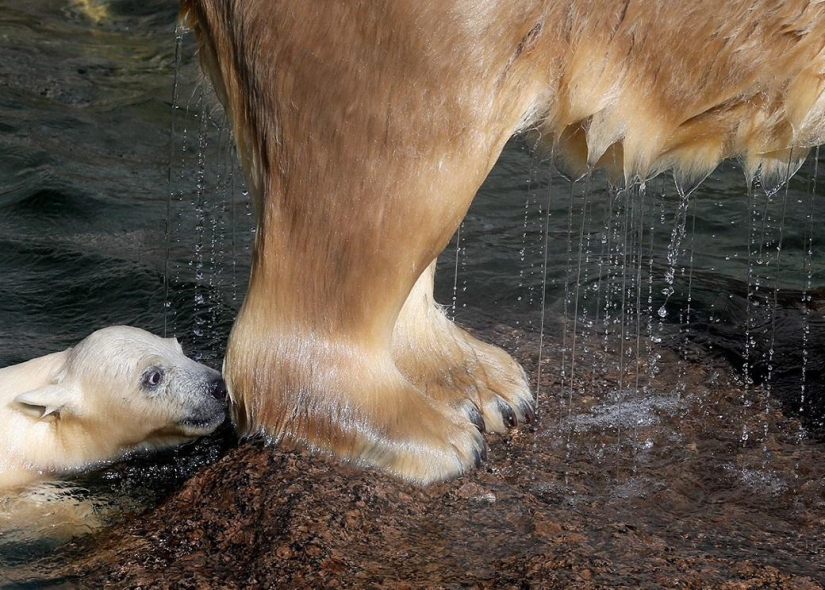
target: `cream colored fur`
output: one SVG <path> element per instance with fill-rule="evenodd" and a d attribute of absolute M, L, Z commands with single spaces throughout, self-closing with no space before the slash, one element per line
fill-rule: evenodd
<path fill-rule="evenodd" d="M 503 351 L 472 338 L 447 319 L 432 299 L 432 267 L 509 137 L 518 132 L 534 133 L 562 170 L 577 178 L 599 165 L 626 182 L 646 179 L 670 168 L 682 183 L 700 180 L 724 158 L 740 157 L 748 174 L 776 184 L 794 172 L 809 149 L 825 137 L 825 4 L 820 0 L 637 0 L 394 0 L 390 2 L 251 0 L 182 0 L 185 18 L 199 36 L 201 61 L 227 111 L 256 205 L 258 225 L 249 291 L 230 338 L 225 364 L 236 421 L 242 432 L 305 445 L 418 482 L 449 478 L 475 465 L 485 452 L 479 425 L 495 431 L 532 417 L 532 398 L 521 368 Z"/>
<path fill-rule="evenodd" d="M 153 449 L 181 443 L 214 431 L 224 421 L 225 403 L 221 398 L 225 389 L 219 373 L 187 358 L 176 340 L 160 338 L 137 328 L 118 326 L 98 330 L 72 348 L 0 370 L 0 492 L 115 460 L 128 452 Z M 158 372 L 157 384 L 146 382 L 152 372 Z"/>

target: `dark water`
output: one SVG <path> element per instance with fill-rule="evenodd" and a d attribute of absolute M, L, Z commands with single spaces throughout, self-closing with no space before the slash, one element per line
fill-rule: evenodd
<path fill-rule="evenodd" d="M 60 2 L 7 0 L 0 5 L 0 277 L 0 367 L 68 347 L 99 327 L 124 323 L 178 337 L 191 356 L 219 368 L 227 333 L 243 295 L 253 234 L 250 206 L 230 150 L 231 136 L 208 89 L 200 85 L 192 38 L 185 35 L 176 50 L 175 1 Z M 525 337 L 562 350 L 560 395 L 578 394 L 575 376 L 598 362 L 598 351 L 610 352 L 631 390 L 641 362 L 649 374 L 680 371 L 657 365 L 659 348 L 726 359 L 746 389 L 762 385 L 785 413 L 802 416 L 803 437 L 816 437 L 825 414 L 823 359 L 823 259 L 816 240 L 825 177 L 817 179 L 814 158 L 785 186 L 769 196 L 757 183 L 751 193 L 736 163 L 726 163 L 684 201 L 669 176 L 650 180 L 643 189 L 611 190 L 600 176 L 572 185 L 533 155 L 523 141 L 513 141 L 483 187 L 457 237 L 440 260 L 437 295 L 462 322 L 478 328 L 503 323 L 519 328 Z M 201 465 L 214 460 L 232 439 L 224 431 L 212 439 L 157 457 L 136 459 L 79 479 L 79 484 L 110 497 L 130 495 L 140 504 L 156 502 Z M 28 549 L 7 562 L 29 559 Z"/>
<path fill-rule="evenodd" d="M 82 3 L 48 2 L 5 2 L 0 5 L 0 271 L 0 367 L 69 347 L 93 331 L 106 325 L 129 324 L 157 333 L 177 336 L 190 356 L 219 369 L 223 347 L 248 270 L 248 255 L 242 251 L 251 233 L 224 241 L 219 261 L 211 250 L 219 229 L 196 214 L 198 161 L 186 163 L 186 173 L 175 181 L 185 184 L 189 193 L 169 198 L 171 108 L 177 7 L 174 2 L 128 2 Z M 203 464 L 214 461 L 232 437 L 228 427 L 210 439 L 151 458 L 140 457 L 74 480 L 104 504 L 128 494 L 130 511 L 156 501 Z M 50 551 L 50 545 L 16 547 L 0 547 L 0 567 Z M 181 91 L 191 95 L 198 83 L 191 44 L 181 65 Z M 178 118 L 198 134 L 198 112 L 186 112 L 185 103 Z M 233 280 L 233 265 L 221 257 L 230 255 L 236 243 L 242 268 Z M 239 221 L 249 219 L 238 195 Z M 226 291 L 215 267 L 226 269 Z M 180 147 L 184 139 L 183 132 L 174 139 Z M 186 154 L 179 146 L 176 160 Z"/>

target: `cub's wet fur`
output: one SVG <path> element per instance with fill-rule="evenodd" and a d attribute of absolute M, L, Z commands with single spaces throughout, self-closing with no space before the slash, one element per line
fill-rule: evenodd
<path fill-rule="evenodd" d="M 176 339 L 164 339 L 134 327 L 116 326 L 96 331 L 72 348 L 0 370 L 0 493 L 115 460 L 130 452 L 157 449 L 182 443 L 213 432 L 224 421 L 226 408 L 226 387 L 219 373 L 186 357 Z"/>
<path fill-rule="evenodd" d="M 185 19 L 198 35 L 201 62 L 227 112 L 256 207 L 258 225 L 249 290 L 231 335 L 224 366 L 236 421 L 242 432 L 308 446 L 421 483 L 450 478 L 474 466 L 485 453 L 481 429 L 499 430 L 531 419 L 534 403 L 522 369 L 505 351 L 472 338 L 444 315 L 431 296 L 434 260 L 450 239 L 508 138 L 529 131 L 573 179 L 601 166 L 616 180 L 639 183 L 669 168 L 685 185 L 705 177 L 723 158 L 740 157 L 747 174 L 768 184 L 784 181 L 825 136 L 825 3 L 818 0 L 687 0 L 518 0 L 391 1 L 181 0 Z"/>

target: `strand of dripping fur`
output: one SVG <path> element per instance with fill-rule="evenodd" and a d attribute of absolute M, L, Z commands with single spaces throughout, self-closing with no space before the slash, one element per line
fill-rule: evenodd
<path fill-rule="evenodd" d="M 551 87 L 557 89 L 536 131 L 552 145 L 556 164 L 574 179 L 595 167 L 604 167 L 613 179 L 644 180 L 672 167 L 679 185 L 688 186 L 707 176 L 723 158 L 740 157 L 748 181 L 759 176 L 766 187 L 781 184 L 799 168 L 810 149 L 825 140 L 825 95 L 823 89 L 825 61 L 825 4 L 820 0 L 729 2 L 725 19 L 718 19 L 718 9 L 713 2 L 613 2 L 613 12 L 603 2 L 571 2 L 566 39 L 551 38 L 552 32 L 544 31 L 546 46 L 565 46 L 552 61 L 559 66 Z M 662 59 L 663 47 L 668 51 L 667 59 Z"/>

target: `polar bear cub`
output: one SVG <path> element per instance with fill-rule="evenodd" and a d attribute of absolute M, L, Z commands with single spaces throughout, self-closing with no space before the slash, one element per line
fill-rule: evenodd
<path fill-rule="evenodd" d="M 227 387 L 218 372 L 187 358 L 175 338 L 165 339 L 133 327 L 115 326 L 96 331 L 72 348 L 0 370 L 0 490 L 14 488 L 115 460 L 130 452 L 172 446 L 212 432 L 225 420 Z"/>

